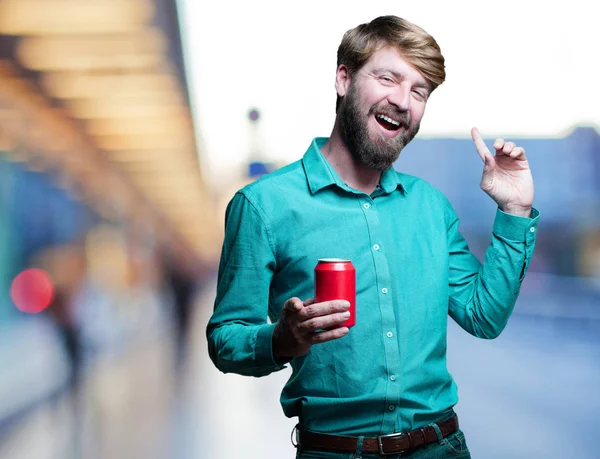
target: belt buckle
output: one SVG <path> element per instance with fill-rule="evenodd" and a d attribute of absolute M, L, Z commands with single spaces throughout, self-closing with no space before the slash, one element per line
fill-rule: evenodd
<path fill-rule="evenodd" d="M 379 454 L 383 456 L 387 456 L 397 454 L 401 455 L 405 453 L 408 449 L 398 451 L 390 452 L 384 452 L 382 440 L 384 438 L 399 437 L 407 435 L 400 432 L 396 432 L 398 433 L 394 433 L 385 435 L 381 435 L 377 437 L 378 444 Z M 410 438 L 409 436 L 409 440 L 410 442 Z"/>

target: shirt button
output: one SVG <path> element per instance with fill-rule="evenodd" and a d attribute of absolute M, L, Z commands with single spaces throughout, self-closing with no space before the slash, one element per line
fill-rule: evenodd
<path fill-rule="evenodd" d="M 391 411 L 393 411 L 395 408 L 395 406 L 393 405 L 389 405 L 388 409 Z"/>
<path fill-rule="evenodd" d="M 366 203 L 362 206 L 366 209 L 369 209 L 371 205 L 368 203 Z"/>
<path fill-rule="evenodd" d="M 396 380 L 396 376 L 395 375 L 391 375 L 390 378 L 391 381 L 395 381 Z"/>
<path fill-rule="evenodd" d="M 377 251 L 381 248 L 380 247 L 378 244 L 374 244 L 376 245 L 373 245 L 373 248 L 376 252 Z"/>
<path fill-rule="evenodd" d="M 534 233 L 536 231 L 534 227 L 531 227 L 530 230 L 531 233 Z"/>
<path fill-rule="evenodd" d="M 383 294 L 387 294 L 388 293 L 388 289 L 386 288 L 382 288 L 382 290 L 381 290 Z"/>
<path fill-rule="evenodd" d="M 389 332 L 385 335 L 390 338 L 393 336 L 393 333 L 391 332 Z"/>

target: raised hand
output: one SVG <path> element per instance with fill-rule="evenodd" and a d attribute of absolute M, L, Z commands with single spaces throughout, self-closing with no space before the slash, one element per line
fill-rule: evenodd
<path fill-rule="evenodd" d="M 506 142 L 502 139 L 498 139 L 494 142 L 495 156 L 490 153 L 477 128 L 474 127 L 471 131 L 472 138 L 475 144 L 476 149 L 484 163 L 484 167 L 480 186 L 497 204 L 503 212 L 526 217 L 530 217 L 534 196 L 534 187 L 532 175 L 524 148 L 516 146 L 513 142 Z"/>
<path fill-rule="evenodd" d="M 350 305 L 347 301 L 341 300 L 328 301 L 314 304 L 314 298 L 303 302 L 298 298 L 294 297 L 286 301 L 282 310 L 280 318 L 275 327 L 273 334 L 273 354 L 277 362 L 295 357 L 302 356 L 308 353 L 312 345 L 340 338 L 348 333 L 348 328 L 340 326 L 349 318 L 348 309 Z"/>

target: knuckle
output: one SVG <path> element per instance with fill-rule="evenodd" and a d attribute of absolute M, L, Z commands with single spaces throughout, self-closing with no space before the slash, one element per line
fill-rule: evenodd
<path fill-rule="evenodd" d="M 330 316 L 324 321 L 322 328 L 327 330 L 337 325 L 337 323 L 336 316 L 334 315 Z"/>
<path fill-rule="evenodd" d="M 313 343 L 320 343 L 324 341 L 325 339 L 324 334 L 325 336 L 324 332 L 319 332 L 321 333 L 316 333 L 312 338 Z"/>
<path fill-rule="evenodd" d="M 316 330 L 318 327 L 319 326 L 318 321 L 315 317 L 304 322 L 305 328 L 308 330 Z"/>
<path fill-rule="evenodd" d="M 309 325 L 305 322 L 301 322 L 297 324 L 296 324 L 294 328 L 296 330 L 297 334 L 300 334 L 305 332 L 309 329 Z"/>

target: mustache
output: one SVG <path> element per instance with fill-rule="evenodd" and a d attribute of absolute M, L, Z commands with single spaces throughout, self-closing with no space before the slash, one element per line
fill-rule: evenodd
<path fill-rule="evenodd" d="M 410 114 L 406 111 L 400 110 L 397 106 L 389 104 L 382 106 L 376 104 L 371 107 L 368 114 L 371 115 L 378 114 L 382 114 L 400 122 L 401 125 L 406 128 L 410 126 L 411 120 Z"/>

